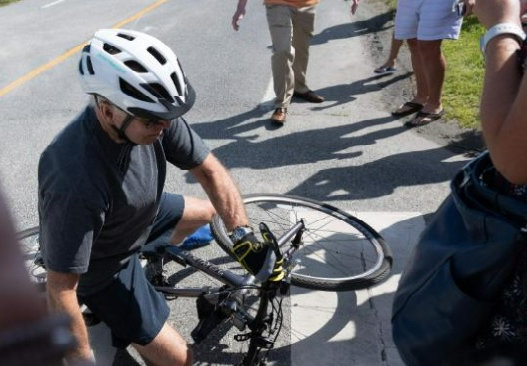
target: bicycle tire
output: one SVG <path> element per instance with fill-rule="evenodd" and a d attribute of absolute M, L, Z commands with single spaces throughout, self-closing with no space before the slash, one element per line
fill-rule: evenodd
<path fill-rule="evenodd" d="M 39 226 L 29 228 L 17 233 L 17 239 L 20 245 L 26 268 L 28 272 L 31 282 L 34 283 L 39 291 L 44 292 L 45 290 L 47 278 L 45 269 L 40 254 L 40 246 L 38 240 Z"/>
<path fill-rule="evenodd" d="M 393 255 L 381 235 L 365 222 L 346 212 L 331 205 L 314 200 L 296 196 L 276 194 L 254 194 L 243 196 L 251 227 L 258 227 L 259 222 L 265 222 L 277 237 L 290 228 L 292 221 L 302 217 L 306 224 L 306 230 L 303 236 L 304 244 L 295 254 L 295 258 L 300 258 L 309 264 L 293 269 L 291 275 L 291 284 L 304 288 L 327 291 L 348 291 L 361 289 L 373 286 L 386 278 L 391 270 Z M 231 257 L 235 258 L 231 251 L 232 243 L 220 217 L 216 215 L 211 222 L 211 229 L 216 241 Z M 323 215 L 335 222 L 325 221 Z M 319 262 L 325 258 L 332 263 Z M 284 211 L 288 213 L 292 217 L 285 217 Z M 315 232 L 323 229 L 323 233 Z M 318 244 L 317 248 L 310 244 Z M 330 235 L 326 238 L 321 234 Z"/>

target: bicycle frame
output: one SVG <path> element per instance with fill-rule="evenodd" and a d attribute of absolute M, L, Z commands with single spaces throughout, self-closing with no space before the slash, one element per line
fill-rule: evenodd
<path fill-rule="evenodd" d="M 250 333 L 234 335 L 234 339 L 240 342 L 249 341 L 249 348 L 243 359 L 241 365 L 250 366 L 257 364 L 260 354 L 263 349 L 268 351 L 273 348 L 279 331 L 275 333 L 274 339 L 270 340 L 263 334 L 269 329 L 273 327 L 274 309 L 269 314 L 268 305 L 275 298 L 277 293 L 285 294 L 289 288 L 289 274 L 296 264 L 292 262 L 293 254 L 301 246 L 301 240 L 305 225 L 304 221 L 300 220 L 272 244 L 278 261 L 283 260 L 283 266 L 285 273 L 284 279 L 278 282 L 266 281 L 257 287 L 253 284 L 255 279 L 251 274 L 239 275 L 228 270 L 222 269 L 208 261 L 195 256 L 189 252 L 168 244 L 162 247 L 161 254 L 167 254 L 169 258 L 183 265 L 192 267 L 226 284 L 222 287 L 207 287 L 195 288 L 168 286 L 153 286 L 159 291 L 165 294 L 184 297 L 196 297 L 199 322 L 195 329 L 190 333 L 196 343 L 200 343 L 219 324 L 228 318 L 238 330 L 243 331 L 248 327 Z M 249 314 L 244 307 L 243 302 L 239 302 L 250 288 L 258 288 L 260 301 L 256 315 Z M 279 305 L 280 310 L 274 321 L 281 326 L 282 317 L 281 312 L 281 305 Z M 282 254 L 280 248 L 290 241 L 290 247 Z"/>
<path fill-rule="evenodd" d="M 210 262 L 202 259 L 185 250 L 173 245 L 168 244 L 163 247 L 164 253 L 168 254 L 171 259 L 184 266 L 189 266 L 198 270 L 208 275 L 233 288 L 242 288 L 250 285 L 254 282 L 254 278 L 250 274 L 244 275 L 239 275 L 228 270 L 222 269 Z M 285 253 L 279 254 L 284 257 L 284 263 L 286 268 L 290 267 L 290 262 L 292 255 L 300 245 L 302 232 L 305 226 L 303 220 L 300 220 L 277 240 L 278 247 L 283 247 L 292 237 L 291 246 Z M 216 292 L 219 288 L 198 287 L 200 288 L 180 288 L 172 286 L 155 286 L 156 289 L 164 293 L 182 297 L 197 297 L 200 295 Z"/>

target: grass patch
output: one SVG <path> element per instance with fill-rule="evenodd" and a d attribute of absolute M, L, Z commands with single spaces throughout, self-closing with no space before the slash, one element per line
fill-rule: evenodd
<path fill-rule="evenodd" d="M 3 6 L 13 2 L 20 1 L 18 0 L 0 0 L 0 6 Z"/>
<path fill-rule="evenodd" d="M 444 41 L 442 48 L 447 61 L 447 69 L 446 78 L 443 87 L 443 102 L 446 107 L 447 114 L 449 118 L 456 119 L 462 127 L 473 128 L 479 128 L 479 110 L 480 96 L 482 91 L 484 72 L 484 62 L 483 57 L 479 49 L 479 40 L 484 31 L 484 27 L 480 25 L 476 17 L 471 16 L 464 19 L 462 30 L 458 41 Z"/>

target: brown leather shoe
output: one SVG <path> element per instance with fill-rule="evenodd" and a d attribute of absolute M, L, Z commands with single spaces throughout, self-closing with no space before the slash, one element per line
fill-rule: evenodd
<path fill-rule="evenodd" d="M 301 98 L 311 103 L 319 103 L 324 102 L 325 98 L 317 94 L 310 90 L 304 93 L 300 93 L 295 91 L 293 94 L 293 96 Z"/>
<path fill-rule="evenodd" d="M 276 108 L 274 112 L 271 117 L 271 121 L 275 123 L 282 124 L 284 124 L 286 120 L 287 110 L 287 108 Z"/>

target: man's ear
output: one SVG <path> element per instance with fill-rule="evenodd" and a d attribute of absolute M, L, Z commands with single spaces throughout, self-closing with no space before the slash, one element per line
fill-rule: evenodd
<path fill-rule="evenodd" d="M 105 122 L 110 122 L 113 120 L 114 116 L 115 113 L 114 108 L 112 105 L 105 101 L 99 101 L 98 106 L 101 116 L 107 121 Z"/>

